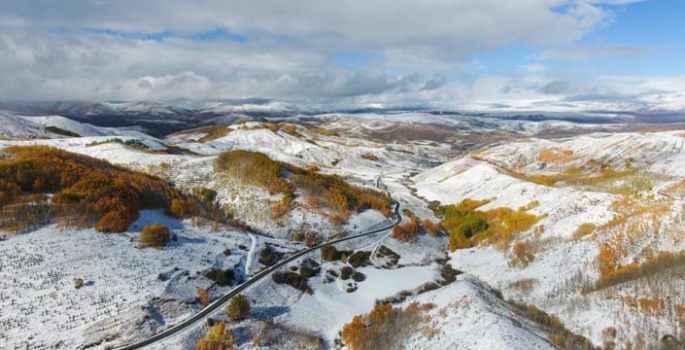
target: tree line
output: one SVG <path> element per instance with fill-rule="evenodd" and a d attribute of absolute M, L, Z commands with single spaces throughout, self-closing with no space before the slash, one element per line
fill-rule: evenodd
<path fill-rule="evenodd" d="M 283 194 L 283 200 L 277 203 L 273 208 L 274 216 L 278 218 L 286 214 L 295 197 L 296 192 L 305 196 L 309 205 L 327 208 L 333 211 L 344 220 L 348 219 L 351 212 L 359 212 L 366 209 L 376 209 L 388 217 L 391 215 L 390 205 L 391 201 L 388 196 L 375 190 L 351 185 L 338 175 L 320 174 L 316 168 L 305 169 L 285 163 L 276 161 L 261 153 L 243 150 L 234 150 L 220 154 L 215 161 L 215 171 L 220 172 L 225 172 L 238 179 L 252 185 L 266 189 L 271 194 Z"/>
<path fill-rule="evenodd" d="M 140 209 L 163 209 L 169 214 L 180 218 L 190 215 L 203 215 L 214 220 L 221 220 L 221 213 L 194 196 L 185 194 L 159 178 L 113 165 L 109 162 L 47 146 L 14 146 L 4 150 L 5 157 L 0 160 L 0 208 L 1 212 L 0 229 L 31 228 L 36 224 L 42 225 L 54 220 L 63 227 L 92 227 L 101 232 L 124 232 L 139 216 Z M 51 201 L 46 197 L 52 195 Z"/>

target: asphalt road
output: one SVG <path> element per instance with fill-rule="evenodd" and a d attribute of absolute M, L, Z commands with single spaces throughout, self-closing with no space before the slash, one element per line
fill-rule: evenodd
<path fill-rule="evenodd" d="M 233 289 L 186 320 L 161 332 L 141 341 L 131 344 L 120 346 L 113 349 L 116 350 L 129 350 L 140 349 L 146 346 L 153 344 L 182 331 L 189 327 L 194 325 L 199 322 L 205 322 L 206 317 L 218 309 L 223 307 L 230 299 L 244 291 L 248 288 L 282 267 L 303 256 L 316 251 L 327 245 L 339 243 L 367 236 L 386 231 L 401 223 L 402 217 L 399 212 L 399 202 L 393 200 L 394 210 L 393 209 L 394 222 L 386 227 L 359 234 L 338 239 L 326 242 L 305 250 L 300 251 L 289 257 L 261 271 L 248 280 Z M 376 181 L 376 186 L 380 188 L 381 175 Z"/>

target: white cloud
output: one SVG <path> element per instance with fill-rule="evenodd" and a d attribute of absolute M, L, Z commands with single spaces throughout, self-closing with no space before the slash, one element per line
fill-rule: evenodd
<path fill-rule="evenodd" d="M 471 74 L 474 54 L 515 44 L 540 46 L 550 56 L 588 57 L 590 51 L 601 54 L 630 54 L 631 48 L 584 48 L 579 51 L 574 44 L 588 32 L 612 18 L 606 4 L 628 4 L 626 0 L 435 0 L 427 2 L 408 0 L 345 0 L 326 2 L 311 0 L 273 1 L 230 1 L 208 0 L 201 3 L 178 0 L 101 0 L 97 1 L 63 0 L 57 5 L 51 0 L 3 0 L 0 6 L 0 99 L 158 99 L 191 98 L 199 99 L 257 97 L 292 99 L 346 98 L 359 100 L 436 101 L 459 101 L 472 98 L 484 100 L 540 93 L 542 82 L 514 81 L 506 77 L 483 77 L 470 84 L 457 82 L 455 77 Z M 332 63 L 332 56 L 340 52 L 372 52 L 382 58 L 354 71 Z M 230 40 L 191 40 L 192 35 L 173 35 L 210 31 L 221 27 L 245 37 L 245 42 Z M 539 63 L 520 67 L 528 73 L 544 74 L 547 68 Z M 166 32 L 164 41 L 144 40 Z"/>

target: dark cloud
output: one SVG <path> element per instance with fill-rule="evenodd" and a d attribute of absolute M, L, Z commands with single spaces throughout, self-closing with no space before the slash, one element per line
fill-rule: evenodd
<path fill-rule="evenodd" d="M 553 81 L 544 85 L 540 90 L 541 93 L 551 95 L 557 95 L 564 94 L 568 92 L 570 83 L 566 81 Z"/>
<path fill-rule="evenodd" d="M 437 76 L 427 81 L 421 89 L 421 91 L 429 91 L 438 89 L 442 87 L 446 84 L 447 84 L 448 80 L 446 77 L 442 76 Z"/>

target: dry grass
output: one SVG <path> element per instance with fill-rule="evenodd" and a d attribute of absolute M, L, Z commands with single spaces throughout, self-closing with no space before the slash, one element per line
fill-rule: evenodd
<path fill-rule="evenodd" d="M 536 155 L 536 160 L 540 162 L 553 163 L 567 163 L 575 159 L 573 151 L 568 149 L 562 150 L 557 147 L 551 147 L 543 150 Z"/>
<path fill-rule="evenodd" d="M 207 134 L 198 140 L 198 142 L 203 143 L 218 139 L 227 136 L 231 131 L 230 127 L 224 126 L 214 126 L 209 129 L 209 130 Z"/>
<path fill-rule="evenodd" d="M 590 234 L 596 229 L 596 225 L 592 223 L 584 223 L 579 226 L 576 230 L 573 236 L 573 239 L 577 240 Z"/>
<path fill-rule="evenodd" d="M 379 157 L 371 153 L 365 153 L 360 155 L 361 158 L 371 161 L 378 161 Z"/>
<path fill-rule="evenodd" d="M 334 136 L 336 137 L 340 135 L 337 132 L 327 129 L 319 127 L 311 126 L 306 126 L 307 130 L 308 130 L 315 133 L 326 136 Z"/>
<path fill-rule="evenodd" d="M 524 279 L 518 280 L 509 284 L 509 288 L 516 291 L 526 294 L 532 291 L 535 286 L 538 282 L 538 280 L 533 278 L 526 278 Z"/>
<path fill-rule="evenodd" d="M 643 263 L 639 265 L 635 263 L 613 269 L 613 270 L 603 274 L 601 278 L 592 286 L 583 291 L 585 293 L 601 290 L 610 287 L 639 279 L 643 277 L 656 275 L 684 265 L 685 263 L 685 251 L 675 252 L 662 252 L 654 256 L 649 258 Z M 611 258 L 612 252 L 605 251 L 607 258 Z"/>

